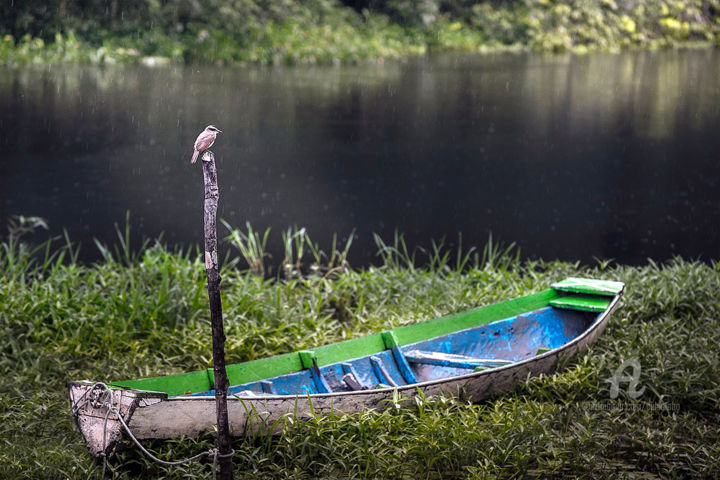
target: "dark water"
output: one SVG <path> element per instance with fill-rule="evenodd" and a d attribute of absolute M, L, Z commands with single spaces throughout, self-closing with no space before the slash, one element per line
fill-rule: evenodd
<path fill-rule="evenodd" d="M 649 257 L 661 261 L 676 255 L 718 260 L 720 251 L 720 52 L 692 51 L 575 56 L 500 55 L 496 56 L 447 56 L 370 66 L 299 68 L 166 68 L 28 67 L 0 70 L 0 222 L 17 213 L 48 218 L 53 234 L 67 228 L 72 239 L 83 243 L 82 255 L 87 261 L 99 257 L 91 238 L 115 242 L 114 222 L 122 223 L 128 209 L 135 237 L 164 235 L 166 243 L 188 245 L 202 242 L 202 177 L 200 165 L 189 165 L 193 140 L 206 124 L 213 123 L 225 131 L 214 148 L 219 163 L 220 216 L 239 227 L 249 220 L 255 229 L 273 228 L 274 247 L 279 246 L 280 231 L 291 225 L 306 227 L 311 237 L 327 249 L 333 232 L 344 238 L 356 231 L 349 259 L 356 267 L 374 260 L 373 231 L 389 239 L 395 230 L 405 233 L 408 244 L 425 246 L 444 237 L 453 245 L 462 231 L 463 245 L 484 245 L 491 231 L 494 238 L 518 244 L 524 257 L 592 262 L 594 256 L 637 265 Z"/>

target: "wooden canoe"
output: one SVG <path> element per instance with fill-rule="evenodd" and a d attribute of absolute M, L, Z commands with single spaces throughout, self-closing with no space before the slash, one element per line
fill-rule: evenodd
<path fill-rule="evenodd" d="M 302 420 L 323 412 L 354 413 L 366 409 L 384 409 L 395 396 L 410 398 L 420 392 L 427 396 L 446 393 L 476 402 L 511 388 L 527 377 L 553 372 L 561 355 L 572 355 L 592 342 L 601 334 L 620 299 L 624 286 L 621 282 L 569 278 L 542 292 L 388 331 L 307 350 L 227 366 L 231 387 L 228 393 L 228 407 L 231 430 L 236 436 L 250 429 L 282 425 L 284 417 L 294 416 L 293 420 Z M 192 373 L 107 383 L 116 409 L 109 412 L 101 397 L 105 385 L 86 381 L 69 383 L 69 396 L 74 415 L 91 453 L 96 456 L 110 455 L 123 430 L 118 414 L 136 438 L 168 438 L 195 435 L 214 426 L 216 418 L 212 368 Z"/>

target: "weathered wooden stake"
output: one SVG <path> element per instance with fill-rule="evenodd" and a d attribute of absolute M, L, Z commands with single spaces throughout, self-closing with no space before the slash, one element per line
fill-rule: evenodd
<path fill-rule="evenodd" d="M 220 280 L 217 250 L 216 216 L 219 194 L 214 154 L 207 150 L 202 157 L 205 193 L 204 208 L 205 264 L 207 277 L 209 301 L 211 315 L 215 392 L 219 451 L 218 472 L 220 480 L 229 480 L 233 478 L 232 470 L 231 445 L 227 405 L 227 392 L 229 383 L 225 367 L 225 337 L 223 323 L 220 290 Z"/>

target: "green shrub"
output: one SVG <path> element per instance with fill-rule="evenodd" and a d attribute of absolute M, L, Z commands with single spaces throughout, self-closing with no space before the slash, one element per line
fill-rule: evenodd
<path fill-rule="evenodd" d="M 57 22 L 54 11 L 15 1 L 15 7 L 0 6 L 0 32 L 6 32 L 0 45 L 0 63 L 44 62 L 86 62 L 99 63 L 140 62 L 145 57 L 152 57 L 150 63 L 173 62 L 236 64 L 252 63 L 275 64 L 355 62 L 420 54 L 433 50 L 485 51 L 512 48 L 523 48 L 544 51 L 616 51 L 629 48 L 648 48 L 705 45 L 717 45 L 720 34 L 720 0 L 525 0 L 518 2 L 479 2 L 472 0 L 375 0 L 340 3 L 336 0 L 244 0 L 193 2 L 170 0 L 163 2 L 111 2 L 112 9 L 91 0 L 87 9 L 78 10 L 76 3 L 58 1 L 57 9 L 64 5 L 66 22 Z M 39 22 L 45 28 L 26 28 Z"/>

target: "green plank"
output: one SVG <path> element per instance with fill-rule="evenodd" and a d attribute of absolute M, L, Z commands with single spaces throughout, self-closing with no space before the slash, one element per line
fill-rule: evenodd
<path fill-rule="evenodd" d="M 181 395 L 188 392 L 199 392 L 209 390 L 211 387 L 210 379 L 206 370 L 166 376 L 114 382 L 108 384 L 114 386 L 121 386 L 141 390 L 147 390 L 165 392 L 170 396 Z"/>
<path fill-rule="evenodd" d="M 297 352 L 292 352 L 271 357 L 254 360 L 238 364 L 228 365 L 226 368 L 230 385 L 237 385 L 302 370 L 303 368 L 300 357 Z"/>
<path fill-rule="evenodd" d="M 597 295 L 614 296 L 622 292 L 625 283 L 620 282 L 579 278 L 568 278 L 560 282 L 553 284 L 552 288 L 559 291 L 579 293 Z"/>
<path fill-rule="evenodd" d="M 612 299 L 607 297 L 584 295 L 568 295 L 551 300 L 550 305 L 554 307 L 575 310 L 594 312 L 602 312 L 606 310 L 610 304 Z"/>
<path fill-rule="evenodd" d="M 317 361 L 320 366 L 336 363 L 340 361 L 364 356 L 380 352 L 386 349 L 381 333 L 377 333 L 345 341 L 316 348 L 314 350 L 316 354 Z"/>

